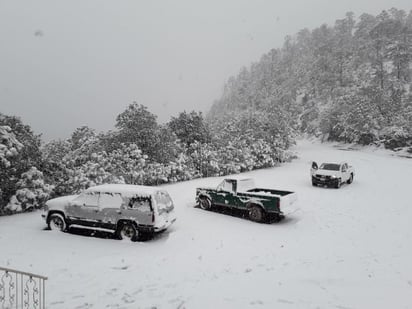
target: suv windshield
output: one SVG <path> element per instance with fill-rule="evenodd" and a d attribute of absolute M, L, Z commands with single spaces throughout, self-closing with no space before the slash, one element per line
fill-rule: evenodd
<path fill-rule="evenodd" d="M 320 167 L 320 169 L 336 171 L 339 171 L 340 169 L 340 165 L 338 164 L 323 163 Z"/>

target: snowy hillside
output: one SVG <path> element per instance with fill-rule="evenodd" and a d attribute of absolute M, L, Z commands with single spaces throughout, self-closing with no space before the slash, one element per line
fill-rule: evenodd
<path fill-rule="evenodd" d="M 337 19 L 333 25 L 324 24 L 314 29 L 303 29 L 294 35 L 288 36 L 281 48 L 274 48 L 261 56 L 260 60 L 243 69 L 236 75 L 228 79 L 221 98 L 212 106 L 208 119 L 218 127 L 225 127 L 231 119 L 235 122 L 253 117 L 254 133 L 261 128 L 275 128 L 280 132 L 290 132 L 295 129 L 318 136 L 322 135 L 329 140 L 366 145 L 379 143 L 390 149 L 412 146 L 412 94 L 411 90 L 412 28 L 412 13 L 392 8 L 375 16 L 367 13 L 356 16 L 348 11 L 342 19 Z M 265 123 L 267 117 L 272 122 Z"/>
<path fill-rule="evenodd" d="M 357 151 L 344 151 L 332 146 L 303 141 L 295 148 L 300 158 L 277 168 L 255 171 L 246 174 L 254 178 L 258 186 L 291 190 L 298 193 L 297 211 L 280 223 L 266 224 L 254 223 L 240 217 L 205 211 L 193 207 L 196 187 L 214 185 L 219 182 L 219 178 L 202 179 L 165 186 L 175 201 L 178 220 L 170 230 L 147 242 L 130 243 L 112 239 L 104 239 L 104 235 L 85 236 L 79 233 L 61 233 L 42 230 L 45 226 L 38 212 L 0 218 L 0 266 L 41 274 L 49 277 L 47 284 L 47 308 L 54 309 L 81 308 L 344 308 L 412 308 L 412 230 L 410 226 L 412 215 L 411 188 L 412 160 L 394 157 L 387 153 L 369 150 Z M 309 169 L 311 161 L 347 161 L 355 167 L 357 173 L 353 184 L 343 186 L 340 190 L 311 187 Z"/>

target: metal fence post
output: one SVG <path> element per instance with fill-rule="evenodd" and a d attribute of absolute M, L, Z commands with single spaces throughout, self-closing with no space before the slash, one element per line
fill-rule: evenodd
<path fill-rule="evenodd" d="M 46 296 L 45 291 L 45 282 L 48 278 L 47 277 L 17 270 L 0 267 L 0 309 L 12 309 L 10 308 L 22 309 L 26 308 L 33 309 L 46 309 L 45 300 Z"/>

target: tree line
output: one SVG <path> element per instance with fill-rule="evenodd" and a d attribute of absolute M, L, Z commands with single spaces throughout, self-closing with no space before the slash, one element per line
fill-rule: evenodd
<path fill-rule="evenodd" d="M 158 124 L 156 116 L 148 110 L 146 106 L 134 102 L 116 117 L 115 129 L 105 132 L 100 132 L 85 126 L 76 129 L 68 139 L 53 140 L 47 143 L 43 143 L 40 135 L 36 135 L 29 126 L 24 124 L 19 117 L 0 114 L 0 214 L 8 214 L 42 208 L 49 198 L 81 192 L 91 186 L 107 183 L 122 183 L 142 185 L 159 185 L 203 177 L 227 175 L 264 167 L 269 167 L 290 159 L 291 155 L 281 137 L 272 139 L 279 142 L 270 145 L 262 137 L 255 140 L 251 134 L 245 134 L 253 128 L 240 128 L 240 123 L 229 123 L 226 129 L 212 128 L 210 123 L 206 121 L 201 112 L 182 112 L 165 124 Z M 245 131 L 240 135 L 240 129 Z M 239 132 L 234 137 L 233 132 Z"/>

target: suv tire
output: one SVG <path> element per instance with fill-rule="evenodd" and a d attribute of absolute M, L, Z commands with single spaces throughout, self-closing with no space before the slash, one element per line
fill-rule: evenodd
<path fill-rule="evenodd" d="M 64 232 L 67 228 L 67 224 L 65 220 L 64 216 L 58 213 L 53 213 L 49 216 L 48 223 L 48 228 L 51 230 Z"/>
<path fill-rule="evenodd" d="M 133 241 L 137 240 L 138 235 L 138 231 L 135 226 L 131 223 L 125 222 L 127 223 L 123 223 L 119 226 L 117 234 L 120 240 L 128 240 Z"/>

